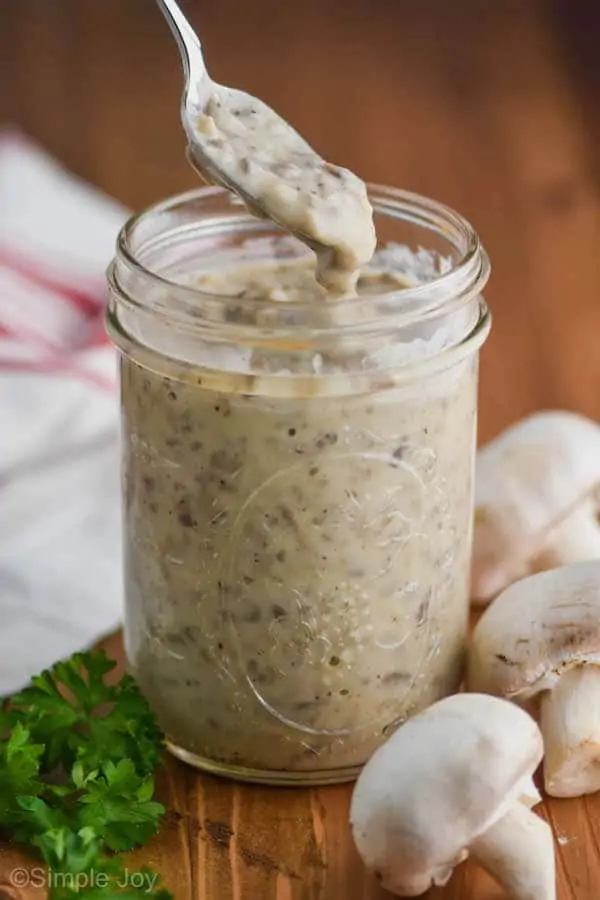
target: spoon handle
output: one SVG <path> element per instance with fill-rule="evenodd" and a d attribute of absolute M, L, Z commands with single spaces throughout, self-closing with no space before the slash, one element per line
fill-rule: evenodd
<path fill-rule="evenodd" d="M 208 76 L 200 41 L 194 30 L 176 0 L 157 0 L 158 5 L 164 15 L 171 30 L 178 44 L 182 60 L 186 82 L 186 96 L 187 104 L 200 100 L 202 83 Z"/>

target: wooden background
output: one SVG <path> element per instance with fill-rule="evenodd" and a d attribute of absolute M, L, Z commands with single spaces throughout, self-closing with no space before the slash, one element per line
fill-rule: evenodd
<path fill-rule="evenodd" d="M 596 0 L 308 0 L 293 5 L 279 0 L 189 0 L 185 7 L 200 30 L 215 78 L 260 95 L 288 117 L 327 158 L 345 164 L 370 181 L 391 183 L 429 194 L 458 208 L 476 225 L 492 258 L 493 276 L 487 293 L 494 315 L 493 335 L 483 351 L 480 435 L 485 441 L 511 421 L 540 407 L 568 407 L 600 419 L 600 6 Z M 180 73 L 174 44 L 152 0 L 0 0 L 0 122 L 19 125 L 84 177 L 135 208 L 196 183 L 186 163 L 178 116 Z M 172 811 L 160 837 L 143 857 L 162 869 L 178 900 L 372 900 L 384 896 L 365 874 L 353 852 L 346 824 L 348 789 L 288 791 L 236 787 L 197 775 L 170 760 L 161 789 Z M 555 802 L 548 810 L 558 836 L 560 900 L 597 900 L 600 887 L 600 798 L 575 803 Z M 437 900 L 495 900 L 502 895 L 487 878 L 464 866 L 446 891 L 431 892 Z M 35 890 L 18 890 L 8 884 L 18 858 L 6 848 L 0 856 L 0 898 L 34 898 Z"/>

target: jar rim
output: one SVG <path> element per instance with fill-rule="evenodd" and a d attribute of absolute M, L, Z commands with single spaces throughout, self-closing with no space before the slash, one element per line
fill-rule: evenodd
<path fill-rule="evenodd" d="M 416 193 L 387 186 L 368 184 L 367 189 L 375 212 L 406 221 L 436 234 L 446 240 L 458 256 L 449 268 L 418 284 L 370 294 L 369 301 L 383 302 L 394 315 L 397 324 L 408 325 L 423 321 L 466 303 L 479 293 L 489 278 L 490 267 L 487 255 L 475 230 L 467 219 L 447 205 Z M 247 222 L 249 227 L 265 228 L 267 223 L 250 215 L 240 201 L 224 188 L 212 186 L 202 186 L 158 202 L 131 216 L 121 229 L 117 238 L 116 255 L 108 270 L 109 283 L 122 297 L 128 294 L 120 288 L 119 268 L 124 267 L 129 275 L 170 293 L 169 314 L 182 322 L 191 310 L 197 312 L 199 300 L 204 304 L 232 302 L 232 296 L 181 283 L 146 265 L 137 257 L 134 245 L 136 231 L 151 219 L 165 216 L 177 209 L 213 198 L 229 198 Z M 243 304 L 245 309 L 277 314 L 283 308 L 280 302 L 244 297 Z M 358 309 L 365 311 L 365 295 L 342 300 L 340 304 L 352 321 Z M 314 302 L 286 301 L 285 311 L 309 315 L 315 309 Z"/>

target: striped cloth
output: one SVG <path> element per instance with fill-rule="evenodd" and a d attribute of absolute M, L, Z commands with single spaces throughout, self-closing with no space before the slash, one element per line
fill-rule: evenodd
<path fill-rule="evenodd" d="M 113 251 L 116 234 L 127 213 L 122 207 L 67 173 L 43 152 L 15 133 L 0 133 L 0 696 L 17 688 L 42 667 L 92 642 L 119 624 L 122 606 L 118 455 L 118 409 L 115 354 L 105 337 L 103 320 L 105 298 L 104 271 Z"/>

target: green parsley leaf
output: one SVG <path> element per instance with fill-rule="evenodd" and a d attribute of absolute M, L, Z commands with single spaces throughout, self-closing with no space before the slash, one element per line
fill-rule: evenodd
<path fill-rule="evenodd" d="M 115 685 L 107 685 L 103 679 L 116 666 L 102 650 L 84 654 L 77 654 L 35 677 L 30 685 L 13 697 L 7 719 L 9 723 L 26 722 L 33 741 L 44 746 L 45 768 L 52 769 L 61 766 L 69 772 L 76 760 L 82 761 L 87 768 L 96 768 L 105 760 L 133 759 L 139 772 L 149 774 L 156 768 L 161 756 L 161 735 L 148 705 L 131 676 L 126 675 Z"/>
<path fill-rule="evenodd" d="M 17 723 L 7 739 L 0 743 L 0 829 L 7 827 L 19 817 L 19 805 L 18 798 L 22 795 L 38 795 L 41 791 L 40 768 L 40 759 L 44 751 L 44 746 L 31 742 L 30 733 L 23 724 Z"/>
<path fill-rule="evenodd" d="M 86 780 L 85 792 L 80 799 L 82 806 L 80 817 L 82 824 L 93 828 L 104 840 L 108 848 L 117 851 L 126 851 L 145 843 L 152 837 L 165 810 L 161 804 L 150 800 L 154 792 L 154 783 L 151 776 L 139 777 L 131 760 L 125 759 L 116 764 L 109 760 L 102 766 L 102 774 Z"/>
<path fill-rule="evenodd" d="M 50 828 L 35 839 L 34 843 L 43 859 L 49 866 L 52 873 L 66 873 L 77 874 L 87 872 L 97 862 L 101 852 L 101 842 L 91 828 L 82 828 L 75 832 L 64 826 L 57 828 Z M 62 878 L 63 884 L 67 880 Z"/>
<path fill-rule="evenodd" d="M 171 896 L 160 884 L 157 875 L 148 869 L 131 873 L 112 851 L 126 851 L 145 843 L 156 831 L 165 808 L 153 799 L 154 789 L 153 774 L 162 756 L 162 736 L 146 701 L 128 674 L 113 686 L 104 681 L 115 665 L 100 651 L 76 655 L 35 677 L 29 686 L 14 696 L 4 710 L 0 710 L 0 829 L 16 842 L 29 846 L 49 867 L 49 900 L 172 900 Z"/>

